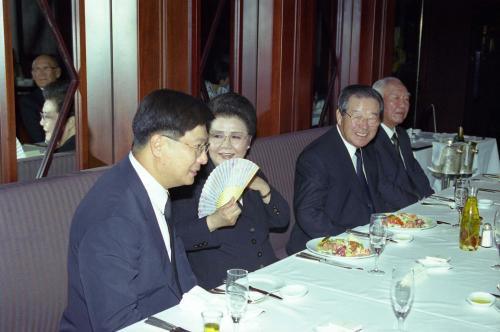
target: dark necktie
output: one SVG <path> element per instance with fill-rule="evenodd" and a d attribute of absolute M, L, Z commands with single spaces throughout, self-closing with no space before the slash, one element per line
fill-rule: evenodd
<path fill-rule="evenodd" d="M 406 169 L 406 166 L 402 157 L 400 147 L 398 136 L 397 136 L 396 132 L 394 132 L 392 138 L 391 136 L 391 140 L 395 148 L 397 154 L 399 158 L 403 163 L 403 164 Z"/>
<path fill-rule="evenodd" d="M 165 205 L 164 214 L 165 220 L 168 228 L 169 234 L 170 243 L 171 251 L 171 263 L 173 271 L 175 286 L 181 295 L 182 294 L 176 264 L 175 256 L 174 233 L 172 215 L 171 201 L 172 200 L 168 199 Z"/>
<path fill-rule="evenodd" d="M 374 210 L 370 192 L 366 178 L 364 174 L 363 167 L 363 162 L 361 150 L 362 149 L 358 148 L 355 153 L 356 157 L 356 172 L 358 179 L 360 182 L 362 186 L 367 204 L 371 212 L 374 212 Z"/>

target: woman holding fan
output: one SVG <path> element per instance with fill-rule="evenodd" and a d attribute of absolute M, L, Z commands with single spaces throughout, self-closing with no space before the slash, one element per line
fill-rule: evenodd
<path fill-rule="evenodd" d="M 179 190 L 172 191 L 173 207 L 173 217 L 176 223 L 176 229 L 184 242 L 193 271 L 198 279 L 198 284 L 208 290 L 223 283 L 227 270 L 231 268 L 241 268 L 252 272 L 277 260 L 269 240 L 270 229 L 285 229 L 289 222 L 289 205 L 278 191 L 272 188 L 260 170 L 250 182 L 239 200 L 232 199 L 207 217 L 198 218 L 198 207 L 201 193 L 209 175 L 215 168 L 226 160 L 245 157 L 256 132 L 256 112 L 252 104 L 243 96 L 233 93 L 226 93 L 211 100 L 208 105 L 216 117 L 210 125 L 209 136 L 209 162 L 199 173 L 193 186 L 179 188 Z"/>

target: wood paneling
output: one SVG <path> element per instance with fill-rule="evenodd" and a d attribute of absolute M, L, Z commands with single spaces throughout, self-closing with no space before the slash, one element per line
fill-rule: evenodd
<path fill-rule="evenodd" d="M 85 52 L 86 58 L 87 88 L 87 105 L 89 133 L 89 141 L 90 153 L 99 160 L 107 164 L 112 164 L 114 161 L 113 154 L 113 147 L 115 143 L 113 139 L 113 82 L 111 14 L 111 0 L 85 0 L 85 25 L 86 45 Z"/>
<path fill-rule="evenodd" d="M 133 137 L 131 127 L 132 121 L 138 105 L 138 50 L 137 46 L 138 34 L 138 25 L 137 0 L 112 0 L 112 36 L 113 40 L 112 44 L 113 86 L 113 120 L 114 162 L 123 158 L 130 150 Z"/>
<path fill-rule="evenodd" d="M 0 71 L 0 166 L 0 182 L 4 183 L 16 181 L 17 177 L 16 141 L 14 89 L 14 83 L 13 66 L 11 33 L 9 17 L 10 10 L 9 5 L 9 0 L 3 0 L 0 9 L 0 18 L 3 20 L 0 23 L 0 64 L 2 67 Z"/>

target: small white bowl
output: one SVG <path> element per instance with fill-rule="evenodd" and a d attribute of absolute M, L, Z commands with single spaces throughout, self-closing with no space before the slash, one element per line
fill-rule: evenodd
<path fill-rule="evenodd" d="M 412 235 L 407 233 L 395 233 L 391 238 L 399 244 L 405 244 L 410 242 L 414 239 Z"/>
<path fill-rule="evenodd" d="M 486 292 L 472 292 L 467 298 L 467 302 L 474 306 L 483 307 L 488 307 L 492 306 L 495 302 L 496 300 L 494 296 Z"/>
<path fill-rule="evenodd" d="M 306 295 L 309 289 L 305 286 L 300 284 L 289 284 L 291 285 L 287 285 L 280 289 L 280 294 L 284 299 L 288 300 L 292 300 L 300 298 Z"/>
<path fill-rule="evenodd" d="M 493 201 L 490 199 L 479 199 L 478 202 L 478 207 L 483 209 L 487 209 L 491 207 L 493 205 Z"/>

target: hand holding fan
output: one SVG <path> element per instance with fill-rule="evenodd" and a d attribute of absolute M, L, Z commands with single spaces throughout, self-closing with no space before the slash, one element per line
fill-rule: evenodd
<path fill-rule="evenodd" d="M 198 211 L 198 217 L 201 218 L 209 215 L 213 213 L 219 208 L 228 202 L 233 197 L 238 201 L 244 190 L 259 168 L 256 164 L 249 160 L 240 158 L 235 158 L 223 162 L 214 169 L 209 176 L 202 190 L 199 202 Z"/>

